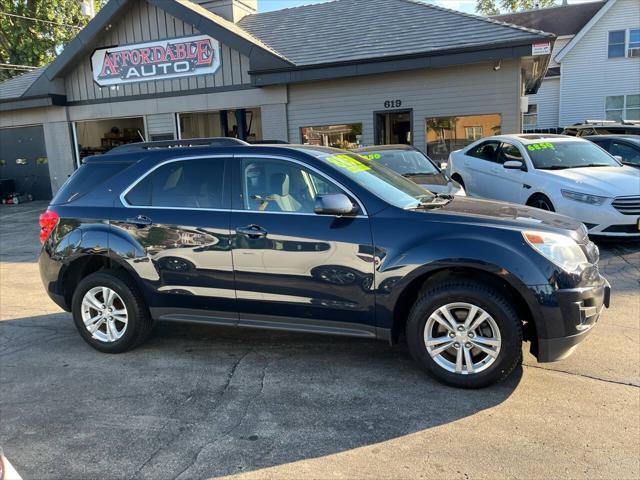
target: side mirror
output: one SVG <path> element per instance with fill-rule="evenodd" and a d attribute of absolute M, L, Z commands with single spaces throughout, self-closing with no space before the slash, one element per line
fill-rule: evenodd
<path fill-rule="evenodd" d="M 522 170 L 524 165 L 523 162 L 515 160 L 504 161 L 503 166 L 506 169 Z"/>
<path fill-rule="evenodd" d="M 343 216 L 356 215 L 358 208 L 352 204 L 351 200 L 345 195 L 341 193 L 336 194 L 331 194 L 319 195 L 316 197 L 314 211 L 317 215 L 326 215 Z"/>
<path fill-rule="evenodd" d="M 618 162 L 622 163 L 623 161 L 623 157 L 619 155 L 615 155 L 613 156 Z"/>

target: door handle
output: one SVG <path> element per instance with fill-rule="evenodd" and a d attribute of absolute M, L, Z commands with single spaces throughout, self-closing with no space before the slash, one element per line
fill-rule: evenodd
<path fill-rule="evenodd" d="M 129 224 L 135 225 L 140 227 L 144 226 L 148 226 L 152 224 L 152 220 L 148 217 L 143 215 L 138 215 L 137 217 L 133 218 L 127 218 L 125 222 Z"/>
<path fill-rule="evenodd" d="M 250 225 L 243 227 L 237 227 L 236 232 L 237 234 L 246 236 L 252 239 L 262 238 L 267 236 L 267 231 L 263 229 L 257 225 Z"/>

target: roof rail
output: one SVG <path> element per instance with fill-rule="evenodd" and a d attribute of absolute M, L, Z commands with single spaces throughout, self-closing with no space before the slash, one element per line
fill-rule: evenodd
<path fill-rule="evenodd" d="M 179 148 L 188 147 L 205 147 L 203 146 L 213 147 L 247 146 L 251 144 L 239 139 L 230 137 L 213 137 L 211 138 L 204 138 L 160 141 L 144 142 L 130 143 L 113 148 L 106 154 L 115 154 L 139 152 L 157 149 Z"/>

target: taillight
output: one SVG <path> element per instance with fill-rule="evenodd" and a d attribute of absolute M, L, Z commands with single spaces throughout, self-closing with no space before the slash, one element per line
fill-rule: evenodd
<path fill-rule="evenodd" d="M 57 224 L 59 220 L 59 216 L 54 210 L 48 210 L 40 215 L 39 220 L 39 224 L 41 228 L 39 236 L 41 242 L 43 245 Z"/>

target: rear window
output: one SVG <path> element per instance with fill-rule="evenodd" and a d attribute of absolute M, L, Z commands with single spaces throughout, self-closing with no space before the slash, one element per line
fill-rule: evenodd
<path fill-rule="evenodd" d="M 81 197 L 91 191 L 132 164 L 128 162 L 115 162 L 93 163 L 84 164 L 67 180 L 52 200 L 51 204 L 61 204 L 71 202 Z"/>

